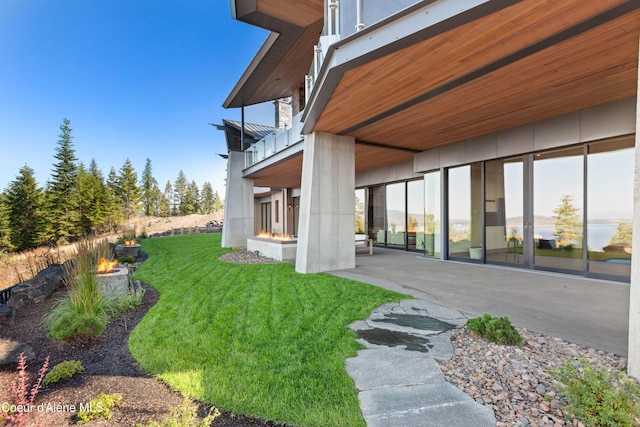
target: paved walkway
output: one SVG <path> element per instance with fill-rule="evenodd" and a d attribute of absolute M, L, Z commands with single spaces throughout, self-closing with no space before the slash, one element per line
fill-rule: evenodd
<path fill-rule="evenodd" d="M 594 280 L 567 275 L 426 259 L 415 253 L 375 248 L 373 256 L 357 256 L 355 269 L 330 272 L 335 275 L 368 283 L 407 294 L 419 299 L 386 304 L 373 311 L 368 320 L 350 325 L 367 348 L 346 361 L 347 370 L 356 383 L 362 412 L 368 426 L 467 426 L 472 427 L 495 426 L 496 421 L 492 411 L 447 382 L 434 359 L 453 357 L 448 329 L 465 324 L 467 317 L 474 317 L 486 312 L 495 315 L 507 315 L 515 325 L 572 342 L 623 355 L 627 354 L 629 284 Z"/>
<path fill-rule="evenodd" d="M 367 349 L 359 351 L 357 356 L 346 360 L 347 370 L 354 380 L 359 393 L 360 406 L 368 427 L 418 427 L 422 426 L 439 427 L 493 427 L 497 423 L 492 410 L 476 402 L 472 398 L 456 387 L 447 383 L 435 359 L 450 359 L 454 353 L 448 330 L 466 324 L 466 317 L 457 310 L 448 309 L 422 300 L 406 300 L 399 303 L 385 304 L 374 311 L 366 321 L 355 322 L 351 326 Z"/>
<path fill-rule="evenodd" d="M 375 247 L 373 256 L 357 255 L 355 269 L 336 271 L 332 274 L 361 281 L 394 290 L 475 316 L 487 313 L 498 316 L 507 315 L 514 325 L 548 335 L 562 338 L 568 341 L 621 355 L 627 355 L 629 299 L 629 284 L 596 280 L 575 276 L 519 269 L 476 265 L 458 262 L 446 262 L 423 258 L 414 253 Z"/>

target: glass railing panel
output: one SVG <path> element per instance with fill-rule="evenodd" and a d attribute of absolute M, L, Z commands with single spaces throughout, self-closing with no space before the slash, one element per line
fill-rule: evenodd
<path fill-rule="evenodd" d="M 370 26 L 412 5 L 420 2 L 420 0 L 340 0 L 340 24 L 339 26 L 341 38 L 344 38 L 356 32 L 356 26 L 359 24 L 358 19 L 358 4 L 360 4 L 361 10 L 360 12 L 361 22 L 365 27 Z"/>

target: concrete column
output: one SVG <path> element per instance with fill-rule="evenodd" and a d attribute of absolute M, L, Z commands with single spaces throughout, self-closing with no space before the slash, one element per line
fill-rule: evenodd
<path fill-rule="evenodd" d="M 304 274 L 351 268 L 355 268 L 355 142 L 354 138 L 323 133 L 313 133 L 305 137 L 303 159 L 297 252 L 296 259 L 296 271 Z"/>
<path fill-rule="evenodd" d="M 629 320 L 628 363 L 627 371 L 629 375 L 640 379 L 640 263 L 639 259 L 640 253 L 640 143 L 639 139 L 640 135 L 640 89 L 636 100 L 636 121 L 635 144 L 634 199 L 633 232 L 633 241 L 632 245 L 633 249 L 631 269 Z M 640 76 L 638 82 L 638 90 L 640 87 Z"/>
<path fill-rule="evenodd" d="M 227 248 L 232 248 L 246 247 L 246 238 L 254 235 L 254 209 L 253 180 L 242 178 L 242 171 L 245 167 L 245 153 L 241 151 L 230 151 L 228 159 L 227 170 L 226 192 L 224 212 L 224 223 L 222 235 L 222 242 L 221 246 Z"/>

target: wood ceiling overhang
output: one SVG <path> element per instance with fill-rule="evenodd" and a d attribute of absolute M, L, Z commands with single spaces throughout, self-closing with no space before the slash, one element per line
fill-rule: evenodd
<path fill-rule="evenodd" d="M 386 146 L 422 150 L 636 95 L 637 87 L 638 37 L 640 30 L 640 0 L 601 0 L 597 1 L 571 0 L 524 0 L 425 39 L 368 61 L 327 71 L 340 73 L 324 80 L 335 83 L 322 85 L 316 97 L 326 99 L 316 116 L 308 114 L 304 129 L 350 136 Z"/>
<path fill-rule="evenodd" d="M 272 31 L 222 105 L 226 108 L 236 108 L 291 96 L 292 90 L 304 84 L 304 79 L 310 68 L 314 54 L 313 47 L 317 42 L 323 27 L 324 16 L 323 11 L 323 0 L 231 0 L 232 15 L 235 19 Z"/>

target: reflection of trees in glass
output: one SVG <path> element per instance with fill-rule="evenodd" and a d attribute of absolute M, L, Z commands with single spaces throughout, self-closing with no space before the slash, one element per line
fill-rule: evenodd
<path fill-rule="evenodd" d="M 573 205 L 573 197 L 568 195 L 563 195 L 560 203 L 554 211 L 554 218 L 556 219 L 554 235 L 558 238 L 556 245 L 558 247 L 566 247 L 571 245 L 580 241 L 582 237 L 582 225 L 580 213 L 578 212 L 581 210 Z"/>
<path fill-rule="evenodd" d="M 355 196 L 355 234 L 364 234 L 365 232 L 364 202 L 360 200 L 359 196 Z"/>
<path fill-rule="evenodd" d="M 436 227 L 435 220 L 435 215 L 430 213 L 426 213 L 426 210 L 425 213 L 425 234 L 435 234 Z"/>
<path fill-rule="evenodd" d="M 412 216 L 409 216 L 408 221 L 408 231 L 411 232 L 417 232 L 419 228 L 419 222 L 417 218 Z"/>
<path fill-rule="evenodd" d="M 620 221 L 618 225 L 615 235 L 611 239 L 607 245 L 625 245 L 631 247 L 632 245 L 632 226 L 630 222 L 624 221 Z"/>

